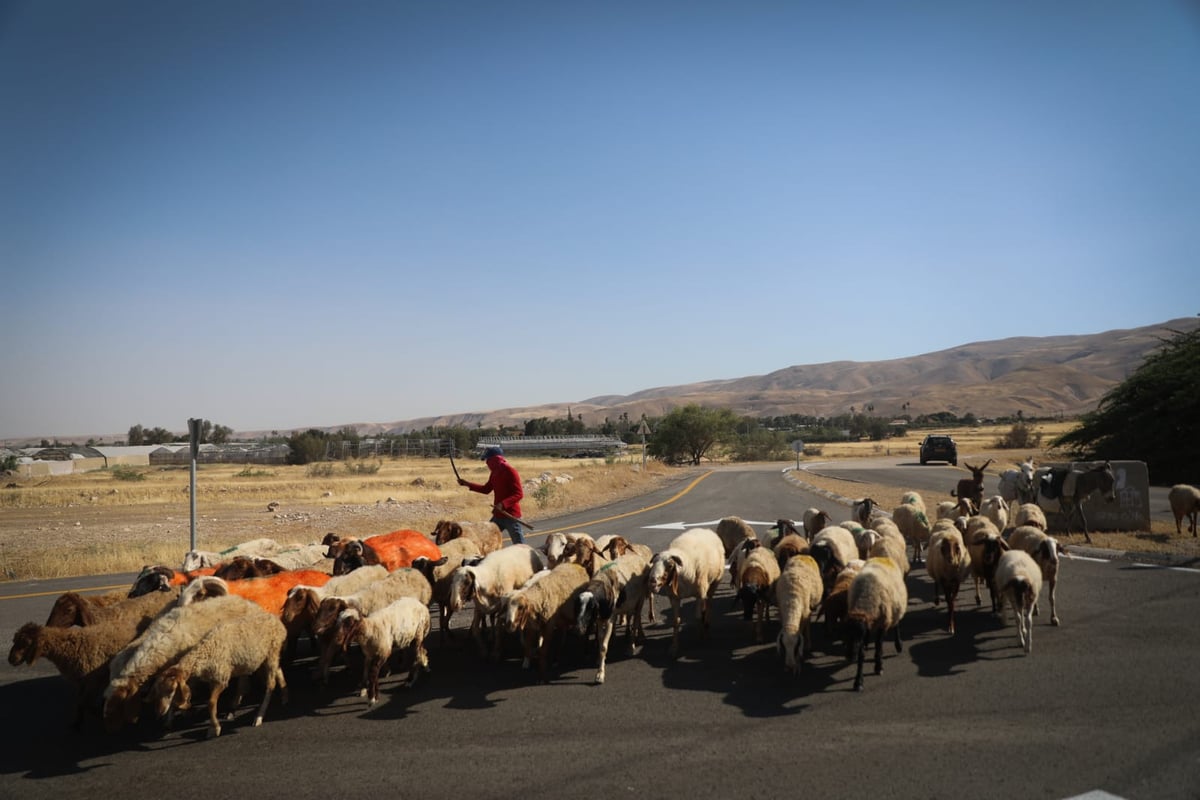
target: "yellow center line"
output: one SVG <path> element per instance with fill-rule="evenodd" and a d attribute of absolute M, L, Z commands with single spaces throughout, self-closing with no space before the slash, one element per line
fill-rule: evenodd
<path fill-rule="evenodd" d="M 633 511 L 593 520 L 583 525 L 593 525 L 626 518 L 661 508 L 674 503 L 694 489 L 700 482 L 714 473 L 710 471 L 699 476 L 680 491 L 671 497 L 659 503 Z M 35 598 L 49 596 L 57 596 L 69 591 L 80 592 L 96 592 L 127 588 L 127 584 L 108 586 L 70 589 L 30 593 L 14 595 L 0 595 L 0 601 Z M 559 532 L 578 530 L 581 526 L 570 526 L 546 531 L 532 532 L 526 536 L 527 539 Z"/>

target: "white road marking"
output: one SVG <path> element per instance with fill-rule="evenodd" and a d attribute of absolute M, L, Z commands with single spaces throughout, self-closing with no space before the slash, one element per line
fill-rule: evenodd
<path fill-rule="evenodd" d="M 695 527 L 715 527 L 721 520 L 712 520 L 703 522 L 685 522 L 681 521 L 643 526 L 641 529 L 679 530 L 682 531 L 688 528 Z M 776 525 L 776 521 L 768 521 L 770 522 L 746 520 L 747 524 L 754 526 L 763 526 L 772 527 Z"/>

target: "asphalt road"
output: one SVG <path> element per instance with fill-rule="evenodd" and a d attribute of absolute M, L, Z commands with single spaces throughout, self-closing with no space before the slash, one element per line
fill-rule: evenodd
<path fill-rule="evenodd" d="M 339 671 L 329 690 L 312 684 L 304 660 L 290 670 L 291 703 L 271 705 L 262 729 L 250 728 L 247 706 L 217 740 L 205 740 L 202 714 L 167 732 L 151 719 L 111 736 L 93 720 L 79 733 L 70 732 L 71 692 L 49 663 L 0 670 L 0 694 L 5 744 L 0 750 L 0 798 L 61 798 L 188 791 L 212 797 L 562 797 L 663 796 L 667 797 L 1064 798 L 1098 790 L 1127 798 L 1194 798 L 1200 795 L 1200 673 L 1191 665 L 1200 649 L 1200 573 L 1078 558 L 1064 564 L 1059 594 L 1061 628 L 1036 619 L 1032 656 L 1020 653 L 1015 628 L 974 605 L 968 588 L 955 637 L 943 633 L 945 606 L 933 608 L 931 586 L 919 566 L 910 575 L 903 653 L 887 649 L 882 676 L 867 675 L 864 693 L 852 692 L 853 667 L 844 664 L 839 646 L 818 634 L 814 657 L 798 680 L 785 677 L 772 644 L 755 644 L 726 586 L 718 594 L 712 636 L 703 644 L 688 624 L 679 660 L 668 659 L 669 628 L 654 626 L 643 654 L 628 658 L 614 637 L 605 686 L 593 686 L 593 662 L 574 639 L 565 644 L 549 685 L 536 685 L 511 646 L 501 664 L 482 663 L 468 646 L 431 644 L 431 672 L 411 691 L 400 688 L 403 672 L 384 680 L 380 704 L 371 710 L 353 692 L 354 676 Z M 585 514 L 538 522 L 540 534 L 561 528 L 620 533 L 660 549 L 686 524 L 711 522 L 731 513 L 765 524 L 830 501 L 808 495 L 784 479 L 779 468 L 727 468 L 648 497 Z M 86 583 L 72 580 L 0 585 L 0 634 L 8 638 L 26 620 L 43 621 L 57 593 Z M 133 576 L 106 576 L 91 585 L 127 585 Z"/>

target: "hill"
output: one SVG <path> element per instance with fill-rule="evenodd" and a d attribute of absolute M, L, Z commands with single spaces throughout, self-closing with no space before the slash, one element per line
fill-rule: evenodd
<path fill-rule="evenodd" d="M 914 415 L 947 411 L 960 415 L 972 412 L 982 418 L 1014 415 L 1019 410 L 1027 416 L 1072 416 L 1094 409 L 1105 393 L 1135 370 L 1172 332 L 1200 327 L 1198 318 L 1181 318 L 1155 325 L 1092 334 L 1045 337 L 1018 337 L 966 344 L 936 352 L 893 360 L 866 362 L 843 361 L 785 367 L 769 374 L 646 389 L 629 395 L 605 395 L 578 401 L 414 419 L 384 424 L 358 425 L 360 433 L 404 432 L 431 426 L 522 426 L 527 419 L 565 416 L 568 409 L 590 425 L 621 417 L 659 416 L 687 403 L 728 407 L 739 415 L 764 416 L 795 414 L 828 416 L 873 404 L 875 415 L 894 416 L 904 412 Z"/>

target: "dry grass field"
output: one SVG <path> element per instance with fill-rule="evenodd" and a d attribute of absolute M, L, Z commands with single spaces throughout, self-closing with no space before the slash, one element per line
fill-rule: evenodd
<path fill-rule="evenodd" d="M 204 465 L 197 472 L 197 548 L 216 551 L 254 538 L 269 537 L 283 544 L 317 542 L 330 530 L 343 535 L 367 536 L 402 528 L 431 531 L 439 519 L 487 519 L 490 499 L 457 486 L 448 461 L 432 459 L 400 459 L 374 462 L 301 466 Z M 190 543 L 189 471 L 185 468 L 140 468 L 20 481 L 18 487 L 0 489 L 0 580 L 15 580 L 135 571 L 145 564 L 179 564 Z M 524 479 L 549 478 L 540 488 L 528 492 L 524 507 L 529 520 L 597 507 L 616 500 L 643 494 L 679 477 L 681 471 L 650 461 L 643 472 L 639 453 L 616 460 L 521 459 L 516 463 Z M 1008 430 L 1005 426 L 946 430 L 958 441 L 960 454 L 997 459 L 988 472 L 994 474 L 1032 453 L 1040 461 L 1063 458 L 1043 447 L 1028 451 L 997 450 L 994 443 Z M 1119 549 L 1200 554 L 1195 539 L 1175 537 L 1173 526 L 1156 522 L 1153 531 L 1136 534 L 1106 533 L 1099 544 Z M 820 460 L 888 455 L 916 457 L 924 431 L 882 442 L 823 444 Z M 848 497 L 872 496 L 887 508 L 896 506 L 905 487 L 877 486 L 806 475 L 807 482 Z M 465 478 L 485 482 L 486 466 L 466 459 L 458 465 Z M 1035 426 L 1045 444 L 1071 423 Z"/>

